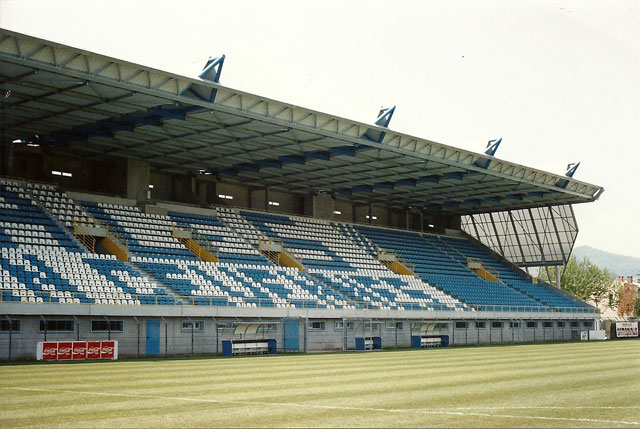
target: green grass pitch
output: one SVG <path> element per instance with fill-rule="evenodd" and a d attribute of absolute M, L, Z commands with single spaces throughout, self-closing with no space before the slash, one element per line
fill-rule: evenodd
<path fill-rule="evenodd" d="M 429 427 L 640 427 L 640 340 L 612 342 L 565 343 L 358 353 L 160 360 L 137 360 L 89 363 L 6 365 L 0 366 L 0 427 Z"/>

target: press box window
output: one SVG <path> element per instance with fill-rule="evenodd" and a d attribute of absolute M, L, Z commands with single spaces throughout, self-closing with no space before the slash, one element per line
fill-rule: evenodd
<path fill-rule="evenodd" d="M 75 324 L 74 320 L 40 320 L 39 325 L 39 332 L 75 332 Z"/>
<path fill-rule="evenodd" d="M 537 328 L 537 322 L 535 321 L 527 321 L 526 323 L 526 327 L 529 328 Z"/>
<path fill-rule="evenodd" d="M 314 321 L 309 323 L 309 330 L 318 331 L 325 331 L 326 327 L 326 322 L 322 321 Z"/>
<path fill-rule="evenodd" d="M 468 325 L 466 321 L 465 323 L 464 321 L 462 322 L 455 322 L 455 328 L 458 329 L 466 329 Z"/>
<path fill-rule="evenodd" d="M 108 320 L 110 321 L 102 320 L 91 320 L 91 332 L 97 333 L 100 332 L 123 332 L 123 320 Z"/>
<path fill-rule="evenodd" d="M 493 321 L 491 325 L 492 328 L 496 328 L 501 329 L 503 326 L 503 322 L 499 321 Z"/>
<path fill-rule="evenodd" d="M 204 332 L 204 321 L 198 320 L 191 321 L 187 320 L 188 321 L 182 321 L 182 332 Z"/>
<path fill-rule="evenodd" d="M 20 320 L 7 320 L 5 319 L 0 321 L 0 332 L 19 332 L 21 328 L 21 325 Z"/>

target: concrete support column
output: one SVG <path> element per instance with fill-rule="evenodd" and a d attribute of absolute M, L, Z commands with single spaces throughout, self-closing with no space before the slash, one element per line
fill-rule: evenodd
<path fill-rule="evenodd" d="M 319 194 L 313 196 L 313 216 L 316 217 L 328 219 L 333 219 L 334 215 L 334 201 L 330 194 Z"/>
<path fill-rule="evenodd" d="M 250 207 L 261 210 L 265 210 L 268 205 L 267 195 L 265 189 L 250 189 Z"/>
<path fill-rule="evenodd" d="M 217 201 L 218 192 L 217 191 L 217 182 L 215 181 L 209 181 L 211 182 L 207 182 L 206 193 L 206 198 L 208 203 L 214 202 Z"/>
<path fill-rule="evenodd" d="M 150 182 L 150 166 L 148 162 L 131 159 L 127 159 L 127 198 L 134 199 L 138 201 L 146 200 Z"/>
<path fill-rule="evenodd" d="M 5 109 L 6 103 L 0 101 L 0 174 L 6 176 L 10 176 L 9 167 L 10 164 L 8 159 L 12 144 L 9 143 L 7 136 L 7 125 Z"/>

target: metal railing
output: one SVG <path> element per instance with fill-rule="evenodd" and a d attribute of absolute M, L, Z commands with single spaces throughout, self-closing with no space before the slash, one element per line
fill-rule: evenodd
<path fill-rule="evenodd" d="M 219 260 L 219 249 L 212 244 L 207 238 L 192 227 L 188 226 L 182 226 L 172 225 L 172 235 L 180 241 L 191 252 L 201 260 L 203 256 L 203 252 L 206 252 Z"/>
<path fill-rule="evenodd" d="M 394 251 L 388 250 L 377 246 L 377 255 L 379 261 L 383 262 L 387 259 L 380 259 L 382 258 L 389 257 L 394 258 L 390 261 L 395 261 L 402 265 L 409 270 L 415 274 L 415 264 L 407 260 L 399 255 Z"/>
<path fill-rule="evenodd" d="M 79 239 L 79 241 L 93 253 L 95 253 L 96 238 L 94 236 L 90 235 L 86 225 L 93 225 L 91 224 L 85 223 L 74 220 L 73 229 L 74 236 Z"/>
<path fill-rule="evenodd" d="M 268 258 L 280 266 L 280 252 L 284 253 L 297 264 L 302 267 L 302 259 L 297 257 L 292 250 L 287 248 L 282 241 L 276 238 L 259 237 L 258 242 L 258 249 L 266 255 L 273 254 L 269 252 L 273 252 L 278 255 L 274 258 Z M 280 247 L 280 250 L 264 249 L 265 244 L 267 248 L 269 244 L 274 244 Z"/>
<path fill-rule="evenodd" d="M 472 257 L 467 257 L 467 268 L 472 269 L 470 270 L 477 269 L 482 269 L 484 270 L 493 276 L 497 278 L 499 278 L 498 272 L 494 270 L 484 266 L 484 265 L 480 259 Z"/>
<path fill-rule="evenodd" d="M 39 291 L 39 296 L 29 295 L 27 290 L 21 289 L 16 295 L 14 290 L 9 298 L 0 293 L 0 302 L 15 302 L 45 304 L 104 305 L 158 305 L 181 306 L 211 306 L 234 307 L 277 308 L 292 308 L 315 309 L 340 308 L 371 310 L 387 310 L 392 309 L 414 311 L 477 312 L 496 312 L 533 313 L 548 314 L 553 313 L 596 314 L 595 309 L 583 307 L 555 307 L 533 306 L 468 304 L 466 309 L 454 308 L 449 305 L 440 303 L 396 302 L 394 306 L 362 301 L 355 304 L 348 304 L 322 303 L 317 300 L 299 299 L 281 299 L 263 298 L 250 298 L 240 299 L 236 297 L 193 295 L 188 296 L 149 294 L 136 294 L 97 292 Z"/>

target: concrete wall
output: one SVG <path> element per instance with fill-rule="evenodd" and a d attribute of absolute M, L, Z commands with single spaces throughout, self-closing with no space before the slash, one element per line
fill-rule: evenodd
<path fill-rule="evenodd" d="M 319 194 L 313 196 L 313 216 L 315 217 L 327 219 L 334 219 L 334 206 L 335 208 L 334 200 L 330 194 Z"/>
<path fill-rule="evenodd" d="M 365 217 L 370 214 L 368 205 L 356 204 L 342 200 L 336 200 L 329 195 L 293 194 L 264 188 L 258 183 L 252 187 L 235 183 L 226 183 L 214 175 L 175 174 L 151 169 L 149 162 L 133 159 L 109 158 L 99 161 L 69 156 L 61 157 L 55 154 L 43 154 L 39 147 L 32 150 L 24 148 L 13 150 L 5 148 L 1 153 L 3 157 L 0 163 L 6 175 L 59 184 L 63 189 L 79 192 L 96 192 L 130 199 L 140 202 L 146 200 L 149 192 L 149 185 L 154 185 L 149 194 L 154 201 L 170 201 L 201 206 L 216 205 L 239 207 L 283 213 L 312 216 L 342 221 L 421 230 L 420 213 L 411 214 L 408 226 L 405 208 L 372 206 L 371 210 L 376 219 L 370 221 Z M 436 231 L 440 232 L 447 228 L 460 228 L 460 217 L 424 217 L 424 224 L 431 223 L 437 225 Z M 51 175 L 51 170 L 66 171 L 73 173 L 71 178 Z M 217 198 L 219 194 L 232 195 L 234 200 Z M 269 200 L 279 202 L 280 206 L 269 206 Z M 340 211 L 341 215 L 334 215 L 334 210 Z"/>
<path fill-rule="evenodd" d="M 354 218 L 354 207 L 352 203 L 340 200 L 334 200 L 334 211 L 338 211 L 342 214 L 334 214 L 332 218 L 338 221 L 352 222 Z"/>
<path fill-rule="evenodd" d="M 215 204 L 243 207 L 250 207 L 250 193 L 248 187 L 225 183 L 223 182 L 217 182 L 216 186 L 217 194 L 215 196 L 217 200 Z M 233 200 L 221 199 L 217 198 L 219 194 L 233 196 Z"/>
<path fill-rule="evenodd" d="M 152 199 L 157 200 L 170 200 L 174 199 L 173 192 L 173 179 L 171 174 L 169 174 L 152 170 L 150 174 L 150 184 L 154 187 L 151 191 L 151 195 Z"/>
<path fill-rule="evenodd" d="M 127 188 L 126 197 L 140 201 L 146 200 L 151 180 L 150 166 L 148 162 L 132 159 L 127 159 Z"/>
<path fill-rule="evenodd" d="M 250 203 L 249 207 L 259 210 L 267 210 L 267 197 L 265 189 L 251 189 L 250 194 Z"/>
<path fill-rule="evenodd" d="M 295 195 L 271 190 L 267 190 L 266 194 L 267 196 L 267 203 L 266 210 L 271 212 L 275 212 L 295 214 L 301 214 L 301 211 L 297 204 L 297 200 Z M 269 205 L 268 203 L 269 201 L 274 202 L 280 205 Z"/>
<path fill-rule="evenodd" d="M 136 199 L 130 199 L 114 197 L 95 194 L 91 194 L 76 192 L 67 192 L 68 195 L 73 199 L 77 201 L 88 201 L 105 203 L 112 204 L 123 205 L 127 205 L 136 206 Z"/>
<path fill-rule="evenodd" d="M 388 225 L 397 228 L 406 228 L 406 210 L 399 210 L 389 209 Z"/>
<path fill-rule="evenodd" d="M 353 221 L 359 223 L 370 223 L 369 219 L 365 218 L 369 215 L 369 205 L 354 205 L 354 217 Z M 370 224 L 376 225 L 380 225 L 372 220 Z"/>
<path fill-rule="evenodd" d="M 123 332 L 112 332 L 110 338 L 118 341 L 120 357 L 144 356 L 146 352 L 146 321 L 151 319 L 160 321 L 159 355 L 199 355 L 222 353 L 222 339 L 230 339 L 234 337 L 233 323 L 238 319 L 224 318 L 214 318 L 204 315 L 196 316 L 167 317 L 150 315 L 143 317 L 119 316 L 109 316 L 109 320 L 123 320 Z M 355 349 L 355 338 L 365 336 L 381 336 L 383 348 L 410 347 L 412 334 L 417 335 L 422 322 L 408 319 L 386 319 L 364 320 L 333 318 L 313 318 L 299 317 L 299 351 L 317 352 L 343 350 L 345 343 L 345 324 L 347 324 L 346 343 L 348 351 Z M 503 328 L 491 328 L 491 320 L 483 320 L 486 324 L 484 328 L 477 328 L 475 320 L 467 320 L 467 328 L 456 327 L 455 321 L 443 320 L 449 327 L 437 332 L 441 335 L 449 335 L 451 346 L 532 342 L 567 341 L 572 339 L 572 333 L 587 329 L 582 321 L 573 321 L 579 325 L 572 327 L 570 321 L 564 319 L 565 327 L 558 327 L 558 319 L 548 319 L 553 326 L 548 328 L 543 327 L 543 321 L 538 321 L 537 328 L 527 328 L 525 320 L 518 328 L 511 328 L 508 320 L 503 320 Z M 16 359 L 27 360 L 35 358 L 37 343 L 45 340 L 45 333 L 39 330 L 40 315 L 12 315 L 13 320 L 21 320 L 20 332 L 0 332 L 0 360 Z M 105 340 L 110 336 L 107 332 L 91 332 L 91 320 L 105 321 L 104 316 L 60 316 L 45 316 L 50 319 L 76 320 L 73 332 L 46 332 L 46 341 Z M 264 332 L 259 331 L 255 338 L 276 338 L 280 350 L 284 346 L 282 318 L 262 318 L 263 322 L 275 324 L 275 329 Z M 204 323 L 204 331 L 183 330 L 183 322 L 192 320 Z M 313 322 L 324 322 L 324 329 L 313 329 Z M 402 329 L 394 329 L 396 322 L 402 322 Z M 342 328 L 336 323 L 343 323 Z"/>

